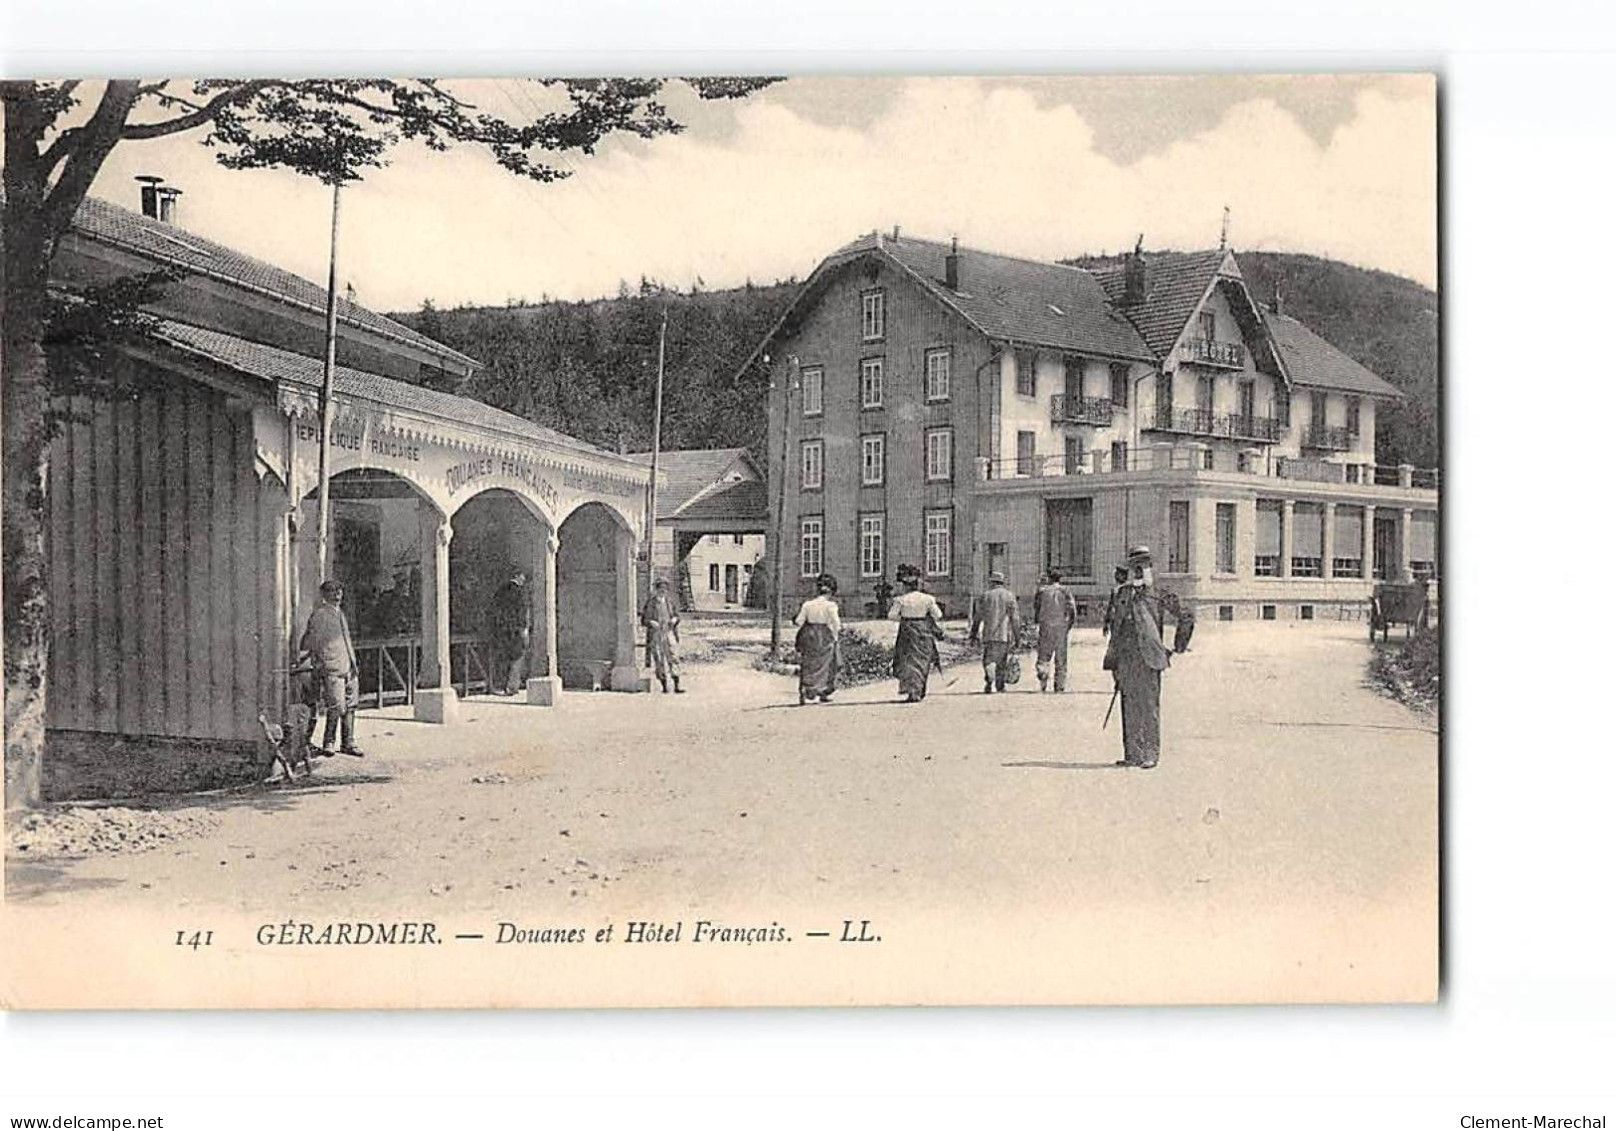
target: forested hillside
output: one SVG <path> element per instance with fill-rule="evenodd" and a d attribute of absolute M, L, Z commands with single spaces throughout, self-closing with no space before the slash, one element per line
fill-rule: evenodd
<path fill-rule="evenodd" d="M 616 298 L 444 310 L 431 307 L 394 317 L 486 364 L 487 368 L 458 391 L 613 450 L 649 449 L 659 324 L 664 309 L 668 317 L 663 446 L 671 448 L 743 446 L 765 456 L 766 377 L 759 366 L 737 377 L 736 371 L 785 309 L 798 285 L 794 281 L 684 294 L 644 280 L 636 293 L 623 286 Z M 1302 254 L 1236 253 L 1254 296 L 1270 303 L 1276 282 L 1282 286 L 1286 311 L 1409 395 L 1406 403 L 1385 409 L 1378 420 L 1378 462 L 1438 466 L 1438 306 L 1436 293 L 1403 278 Z"/>
<path fill-rule="evenodd" d="M 663 446 L 669 449 L 744 446 L 763 456 L 768 380 L 760 365 L 739 376 L 737 370 L 783 312 L 798 286 L 792 282 L 681 294 L 648 282 L 613 299 L 441 310 L 431 307 L 394 317 L 488 366 L 456 391 L 612 450 L 638 451 L 650 448 L 660 320 L 667 313 Z"/>

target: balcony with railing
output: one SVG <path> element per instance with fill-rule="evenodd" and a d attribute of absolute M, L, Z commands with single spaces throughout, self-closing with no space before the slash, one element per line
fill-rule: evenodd
<path fill-rule="evenodd" d="M 1196 364 L 1221 368 L 1238 369 L 1245 368 L 1246 353 L 1243 344 L 1238 342 L 1227 342 L 1210 339 L 1199 338 L 1186 340 L 1181 343 L 1179 352 L 1181 360 Z"/>
<path fill-rule="evenodd" d="M 1315 458 L 1267 457 L 1258 452 L 1221 451 L 1198 445 L 1164 445 L 1120 453 L 1095 448 L 1075 456 L 1062 453 L 1029 455 L 998 460 L 977 459 L 977 480 L 987 488 L 1020 489 L 1039 482 L 1131 473 L 1177 473 L 1192 476 L 1250 476 L 1329 486 L 1378 496 L 1388 489 L 1434 491 L 1440 487 L 1437 470 L 1400 466 L 1335 463 Z"/>
<path fill-rule="evenodd" d="M 1303 447 L 1319 451 L 1349 451 L 1356 447 L 1358 438 L 1357 434 L 1347 427 L 1327 426 L 1325 427 L 1310 427 L 1306 432 L 1303 439 Z"/>
<path fill-rule="evenodd" d="M 1197 436 L 1205 436 L 1259 441 L 1267 443 L 1278 442 L 1283 426 L 1276 418 L 1239 414 L 1220 414 L 1201 409 L 1181 409 L 1159 408 L 1154 416 L 1146 423 L 1147 430 Z"/>
<path fill-rule="evenodd" d="M 1110 426 L 1113 418 L 1113 406 L 1109 398 L 1087 397 L 1065 394 L 1054 394 L 1051 399 L 1051 421 L 1056 424 L 1076 424 L 1102 426 Z"/>

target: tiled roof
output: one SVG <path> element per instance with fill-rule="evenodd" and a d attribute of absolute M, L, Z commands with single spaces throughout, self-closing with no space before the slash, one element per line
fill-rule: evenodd
<path fill-rule="evenodd" d="M 1124 291 L 1125 262 L 1091 269 L 1110 301 L 1133 322 L 1157 358 L 1166 358 L 1211 284 L 1227 253 L 1222 250 L 1205 251 L 1145 253 L 1147 286 L 1145 302 L 1138 308 L 1130 309 L 1121 305 Z"/>
<path fill-rule="evenodd" d="M 694 499 L 677 513 L 678 520 L 712 520 L 753 521 L 761 528 L 768 523 L 769 503 L 766 484 L 761 480 L 751 478 Z M 662 510 L 659 494 L 658 510 Z"/>
<path fill-rule="evenodd" d="M 1261 307 L 1264 323 L 1277 346 L 1291 380 L 1298 385 L 1320 387 L 1383 397 L 1403 398 L 1404 393 L 1320 337 L 1296 319 L 1275 313 L 1266 307 Z"/>
<path fill-rule="evenodd" d="M 116 245 L 153 260 L 174 264 L 194 273 L 210 275 L 236 285 L 266 293 L 280 301 L 324 315 L 327 293 L 325 287 L 171 224 L 165 223 L 94 197 L 84 199 L 74 219 L 74 229 L 80 234 L 95 241 Z M 337 307 L 339 321 L 440 356 L 466 368 L 481 368 L 478 362 L 399 323 L 339 297 Z"/>
<path fill-rule="evenodd" d="M 720 477 L 747 453 L 745 448 L 734 448 L 661 451 L 658 456 L 658 471 L 662 481 L 658 487 L 657 506 L 658 518 L 670 517 L 705 491 L 718 485 Z M 629 458 L 646 465 L 650 464 L 650 452 L 630 454 Z"/>
<path fill-rule="evenodd" d="M 398 409 L 421 412 L 476 427 L 495 429 L 551 446 L 614 459 L 625 458 L 476 400 L 338 365 L 333 378 L 337 394 L 371 401 Z M 254 378 L 317 388 L 323 383 L 323 361 L 219 332 L 166 319 L 161 321 L 157 335 L 180 350 L 205 358 Z"/>
<path fill-rule="evenodd" d="M 945 263 L 951 244 L 905 236 L 895 239 L 871 234 L 842 247 L 826 262 L 833 262 L 879 250 L 901 264 L 933 295 L 958 311 L 988 337 L 1111 357 L 1154 361 L 1152 353 L 1132 324 L 1112 307 L 1095 276 L 1080 268 L 1007 256 L 964 247 L 959 248 L 959 290 L 950 290 L 945 283 Z"/>

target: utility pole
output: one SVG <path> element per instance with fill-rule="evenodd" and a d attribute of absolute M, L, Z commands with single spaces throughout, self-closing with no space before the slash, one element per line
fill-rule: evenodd
<path fill-rule="evenodd" d="M 781 653 L 783 560 L 784 554 L 784 518 L 785 486 L 788 472 L 791 395 L 799 382 L 799 359 L 794 355 L 789 357 L 790 369 L 782 394 L 780 450 L 771 541 L 772 560 L 770 593 L 771 605 L 771 634 L 770 657 L 778 659 Z"/>
<path fill-rule="evenodd" d="M 318 574 L 322 582 L 327 579 L 330 518 L 330 452 L 334 413 L 334 380 L 336 345 L 337 266 L 341 182 L 333 183 L 331 233 L 327 298 L 325 355 L 321 397 L 321 433 L 318 470 L 317 545 Z"/>
<path fill-rule="evenodd" d="M 653 580 L 653 559 L 657 510 L 657 481 L 662 421 L 666 335 L 668 315 L 664 305 L 659 336 L 658 361 L 655 390 L 653 429 L 647 507 L 645 545 L 646 577 L 647 593 Z"/>

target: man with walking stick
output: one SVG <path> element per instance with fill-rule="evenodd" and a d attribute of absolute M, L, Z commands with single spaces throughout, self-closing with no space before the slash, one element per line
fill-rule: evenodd
<path fill-rule="evenodd" d="M 1130 550 L 1127 561 L 1129 580 L 1119 590 L 1108 612 L 1108 646 L 1102 666 L 1113 673 L 1116 689 L 1121 698 L 1124 757 L 1117 765 L 1148 769 L 1157 765 L 1160 751 L 1160 698 L 1162 673 L 1170 664 L 1170 654 L 1162 641 L 1164 616 L 1175 621 L 1174 654 L 1186 652 L 1195 626 L 1193 610 L 1181 603 L 1175 594 L 1154 587 L 1151 552 L 1143 545 Z"/>

